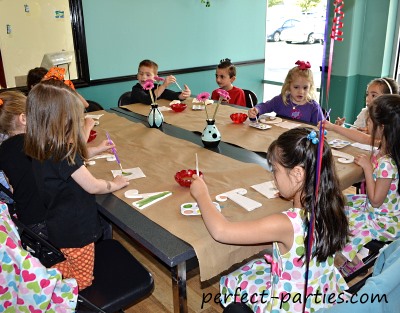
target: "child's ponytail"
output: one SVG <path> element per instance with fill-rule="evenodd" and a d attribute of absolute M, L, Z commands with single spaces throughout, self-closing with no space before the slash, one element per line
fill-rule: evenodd
<path fill-rule="evenodd" d="M 344 211 L 345 201 L 336 176 L 333 158 L 329 145 L 325 142 L 324 144 L 321 167 L 321 172 L 318 199 L 318 204 L 315 210 L 315 239 L 313 253 L 316 257 L 318 261 L 324 261 L 345 246 L 348 234 L 348 223 Z M 301 205 L 305 212 L 304 217 L 304 222 L 306 226 L 305 233 L 305 247 L 307 252 L 307 229 L 309 225 L 309 216 L 315 201 L 315 188 L 316 168 L 318 144 L 314 144 L 308 137 L 312 129 L 304 128 L 295 128 L 284 133 L 269 147 L 267 157 L 270 163 L 278 163 L 289 170 L 297 166 L 303 167 L 305 172 L 305 176 L 303 188 L 301 194 Z"/>

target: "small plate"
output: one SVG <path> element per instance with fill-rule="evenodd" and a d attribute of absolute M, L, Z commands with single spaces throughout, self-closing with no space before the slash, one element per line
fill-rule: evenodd
<path fill-rule="evenodd" d="M 265 130 L 271 128 L 271 126 L 266 124 L 254 122 L 249 123 L 249 126 L 252 127 L 262 130 Z"/>
<path fill-rule="evenodd" d="M 340 149 L 351 144 L 349 141 L 347 141 L 339 139 L 336 139 L 329 141 L 329 146 L 330 144 L 331 148 Z"/>
<path fill-rule="evenodd" d="M 181 214 L 188 216 L 197 215 L 201 215 L 201 213 L 197 203 L 183 203 L 181 206 Z M 218 210 L 221 211 L 220 205 L 216 202 L 213 202 L 213 203 Z"/>
<path fill-rule="evenodd" d="M 192 106 L 192 110 L 197 110 L 195 111 L 201 110 L 205 110 L 205 106 L 202 104 L 193 104 Z"/>
<path fill-rule="evenodd" d="M 271 119 L 268 117 L 261 117 L 263 118 L 259 118 L 259 122 L 261 123 L 270 124 L 277 124 L 282 122 L 282 119 L 279 117 L 273 118 L 275 119 Z"/>

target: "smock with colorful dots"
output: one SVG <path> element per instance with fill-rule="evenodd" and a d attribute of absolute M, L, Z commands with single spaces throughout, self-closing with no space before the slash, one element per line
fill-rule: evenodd
<path fill-rule="evenodd" d="M 400 200 L 400 196 L 397 191 L 399 182 L 399 176 L 398 169 L 394 161 L 390 156 L 386 155 L 376 159 L 377 152 L 372 159 L 374 168 L 373 175 L 374 180 L 381 178 L 387 178 L 392 179 L 388 193 L 382 205 L 375 209 L 370 202 L 367 195 L 363 194 L 357 195 L 347 195 L 347 200 L 346 213 L 348 217 L 350 230 L 352 235 L 350 243 L 344 248 L 343 253 L 347 259 L 352 260 L 360 249 L 367 243 L 374 239 L 381 241 L 391 241 L 400 238 L 400 209 L 399 204 Z"/>
<path fill-rule="evenodd" d="M 273 256 L 266 255 L 264 259 L 257 259 L 249 262 L 237 270 L 221 278 L 220 282 L 221 302 L 225 307 L 232 302 L 244 302 L 255 312 L 270 312 L 274 313 L 285 312 L 302 312 L 302 307 L 305 282 L 305 266 L 302 257 L 305 251 L 304 238 L 303 210 L 294 208 L 284 212 L 292 223 L 294 231 L 294 238 L 292 247 L 287 253 L 281 254 L 277 243 L 273 242 Z M 317 262 L 316 258 L 310 259 L 308 287 L 307 292 L 308 296 L 306 312 L 314 312 L 320 308 L 332 306 L 340 298 L 345 298 L 341 292 L 348 288 L 343 278 L 334 265 L 334 255 L 323 262 Z M 318 294 L 320 296 L 312 296 Z"/>

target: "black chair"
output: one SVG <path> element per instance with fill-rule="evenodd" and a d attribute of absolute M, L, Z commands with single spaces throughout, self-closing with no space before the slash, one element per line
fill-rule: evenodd
<path fill-rule="evenodd" d="M 98 103 L 94 101 L 90 100 L 86 100 L 88 103 L 89 105 L 87 109 L 86 107 L 86 112 L 91 112 L 95 111 L 104 110 L 104 108 Z"/>
<path fill-rule="evenodd" d="M 344 278 L 347 283 L 351 281 L 358 276 L 362 275 L 368 271 L 368 269 L 372 267 L 379 256 L 381 248 L 382 248 L 386 245 L 391 243 L 391 241 L 384 242 L 376 240 L 372 240 L 364 246 L 369 250 L 369 254 L 362 260 L 364 264 L 361 268 L 357 270 L 353 273 Z M 364 284 L 367 278 L 368 278 L 372 275 L 368 275 L 368 276 L 364 278 L 357 284 L 349 288 L 348 292 L 353 293 L 357 292 Z"/>
<path fill-rule="evenodd" d="M 112 239 L 108 239 L 97 242 L 95 248 L 94 279 L 92 285 L 79 292 L 78 299 L 77 312 L 99 312 L 103 313 L 122 312 L 124 308 L 131 306 L 150 294 L 154 287 L 154 281 L 151 274 L 119 241 Z M 51 266 L 65 259 L 60 251 L 43 238 L 33 232 L 13 216 L 14 223 L 17 225 L 18 230 L 21 235 L 21 242 L 23 247 L 42 262 L 47 267 Z"/>
<path fill-rule="evenodd" d="M 138 302 L 150 294 L 154 287 L 154 282 L 151 273 L 118 241 L 113 239 L 109 239 L 98 242 L 95 247 L 94 281 L 92 285 L 79 292 L 78 303 L 78 312 L 92 311 L 97 312 L 117 312 Z"/>
<path fill-rule="evenodd" d="M 13 221 L 17 227 L 21 240 L 21 245 L 26 251 L 30 252 L 32 256 L 36 257 L 45 267 L 49 268 L 54 265 L 65 260 L 65 258 L 61 251 L 55 247 L 50 243 L 31 230 L 31 229 L 22 223 L 14 216 L 11 217 Z"/>
<path fill-rule="evenodd" d="M 253 312 L 246 304 L 239 302 L 234 302 L 230 304 L 223 310 L 223 313 L 253 313 Z"/>
<path fill-rule="evenodd" d="M 252 108 L 254 106 L 258 103 L 258 99 L 256 94 L 252 91 L 251 90 L 243 89 L 245 96 L 246 101 L 246 105 L 248 108 Z M 253 106 L 252 104 L 253 102 Z"/>
<path fill-rule="evenodd" d="M 129 92 L 124 92 L 120 97 L 118 101 L 118 107 L 123 106 L 129 104 L 131 104 L 132 103 L 131 98 L 131 91 L 127 91 Z"/>

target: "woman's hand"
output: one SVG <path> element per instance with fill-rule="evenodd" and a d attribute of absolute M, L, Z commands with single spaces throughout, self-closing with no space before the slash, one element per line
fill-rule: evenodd
<path fill-rule="evenodd" d="M 248 110 L 248 114 L 249 118 L 253 118 L 253 119 L 257 118 L 258 113 L 259 113 L 258 109 L 254 107 L 255 108 L 252 108 Z"/>

